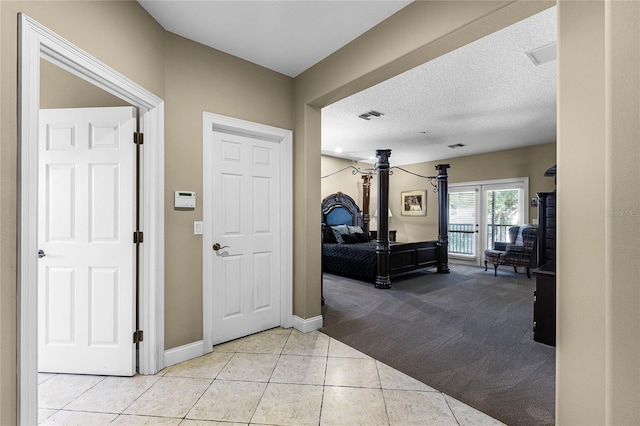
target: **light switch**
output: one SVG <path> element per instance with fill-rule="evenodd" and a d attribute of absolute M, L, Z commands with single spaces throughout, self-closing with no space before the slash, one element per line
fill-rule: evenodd
<path fill-rule="evenodd" d="M 201 221 L 194 221 L 194 235 L 202 235 L 203 233 L 203 222 Z"/>

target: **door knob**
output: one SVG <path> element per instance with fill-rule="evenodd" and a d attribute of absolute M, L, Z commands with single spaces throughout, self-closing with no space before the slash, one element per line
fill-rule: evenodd
<path fill-rule="evenodd" d="M 39 249 L 38 252 L 38 258 L 42 258 L 46 256 L 45 252 L 41 249 Z"/>
<path fill-rule="evenodd" d="M 212 247 L 214 251 L 218 251 L 218 250 L 226 248 L 229 248 L 229 246 L 220 246 L 220 244 L 218 243 L 214 243 Z"/>

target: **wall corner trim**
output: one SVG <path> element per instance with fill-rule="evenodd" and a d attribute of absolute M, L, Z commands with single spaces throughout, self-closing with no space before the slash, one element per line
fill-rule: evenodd
<path fill-rule="evenodd" d="M 323 318 L 321 315 L 314 317 L 306 319 L 301 318 L 293 314 L 292 322 L 292 326 L 296 329 L 304 333 L 312 331 L 319 330 L 323 325 Z"/>
<path fill-rule="evenodd" d="M 164 363 L 165 367 L 167 367 L 192 359 L 199 357 L 205 354 L 204 349 L 204 342 L 201 340 L 164 351 Z"/>

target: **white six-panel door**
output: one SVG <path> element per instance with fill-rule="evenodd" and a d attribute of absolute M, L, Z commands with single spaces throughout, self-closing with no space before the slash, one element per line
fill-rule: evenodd
<path fill-rule="evenodd" d="M 135 224 L 135 146 L 132 141 L 136 118 L 135 109 L 131 107 L 41 110 L 39 140 L 38 234 L 39 249 L 45 254 L 38 260 L 38 367 L 40 372 L 56 372 L 131 376 L 135 373 L 135 352 L 132 339 L 135 323 L 135 262 L 132 238 Z"/>
<path fill-rule="evenodd" d="M 213 345 L 281 325 L 281 243 L 280 148 L 280 143 L 255 137 L 232 134 L 212 130 L 212 154 L 204 166 L 211 168 L 211 193 L 204 196 L 211 197 L 211 214 L 203 219 L 210 221 L 211 234 L 204 237 L 210 244 L 205 244 L 205 254 L 212 265 L 213 312 L 212 333 Z M 214 250 L 212 246 L 217 242 L 222 249 Z"/>

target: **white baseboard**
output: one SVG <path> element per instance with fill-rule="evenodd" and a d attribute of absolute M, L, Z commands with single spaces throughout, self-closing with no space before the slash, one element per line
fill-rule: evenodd
<path fill-rule="evenodd" d="M 198 341 L 192 343 L 167 350 L 164 353 L 165 367 L 167 367 L 204 355 L 204 341 Z"/>
<path fill-rule="evenodd" d="M 167 350 L 164 353 L 164 362 L 165 368 L 191 359 L 199 357 L 205 354 L 203 341 L 198 341 L 192 343 Z M 322 315 L 307 319 L 303 319 L 294 315 L 292 319 L 292 326 L 296 329 L 304 333 L 320 329 L 323 325 L 323 319 Z"/>
<path fill-rule="evenodd" d="M 294 328 L 304 333 L 320 329 L 323 325 L 323 318 L 321 315 L 307 319 L 301 318 L 293 314 L 293 319 L 292 324 Z"/>

